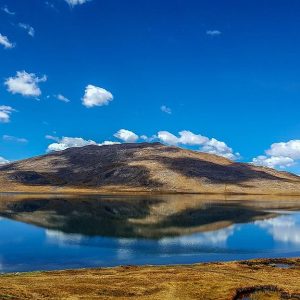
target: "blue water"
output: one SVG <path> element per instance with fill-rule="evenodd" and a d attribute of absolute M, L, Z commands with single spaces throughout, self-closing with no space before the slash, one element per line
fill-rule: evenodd
<path fill-rule="evenodd" d="M 268 257 L 291 257 L 300 256 L 300 210 L 297 201 L 289 211 L 284 208 L 268 209 L 268 204 L 257 208 L 255 204 L 243 201 L 225 202 L 198 200 L 194 197 L 187 205 L 188 209 L 181 207 L 177 210 L 170 199 L 159 199 L 153 203 L 147 198 L 147 213 L 139 211 L 139 205 L 146 205 L 127 198 L 116 207 L 112 196 L 108 201 L 104 199 L 81 199 L 75 209 L 70 199 L 55 199 L 48 202 L 46 208 L 43 202 L 30 199 L 9 201 L 0 207 L 0 267 L 0 272 L 13 272 L 90 267 L 142 264 L 183 264 L 199 262 L 235 260 Z M 138 213 L 131 216 L 131 204 Z M 116 210 L 120 207 L 126 207 L 126 212 Z M 179 220 L 181 214 L 185 221 L 182 225 Z M 88 205 L 93 205 L 93 209 L 86 211 Z M 179 198 L 173 201 L 181 203 Z M 100 206 L 94 207 L 95 201 Z M 106 204 L 103 211 L 103 200 Z M 125 212 L 130 214 L 124 217 Z M 240 217 L 244 214 L 244 219 Z"/>

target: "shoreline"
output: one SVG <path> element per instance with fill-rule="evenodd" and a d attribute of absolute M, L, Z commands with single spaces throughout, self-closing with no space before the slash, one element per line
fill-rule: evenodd
<path fill-rule="evenodd" d="M 239 299 L 239 294 L 253 292 L 272 294 L 275 298 L 256 298 L 260 299 L 281 299 L 275 296 L 280 294 L 290 297 L 284 299 L 300 299 L 300 258 L 280 259 L 260 259 L 244 261 L 205 263 L 186 265 L 140 266 L 125 266 L 102 268 L 95 268 L 71 270 L 43 271 L 19 273 L 8 273 L 0 275 L 0 299 L 136 299 L 187 299 L 224 300 Z"/>
<path fill-rule="evenodd" d="M 191 195 L 198 196 L 217 196 L 215 197 L 224 196 L 239 196 L 243 197 L 247 196 L 252 197 L 250 196 L 269 197 L 300 197 L 300 193 L 241 193 L 227 192 L 223 193 L 211 192 L 212 193 L 204 192 L 187 192 L 157 191 L 116 191 L 110 190 L 96 191 L 76 190 L 66 191 L 62 190 L 54 191 L 25 191 L 0 191 L 0 195 L 5 195 L 3 194 L 12 195 L 59 195 L 74 196 L 78 195 L 87 196 L 140 196 L 171 195 Z"/>

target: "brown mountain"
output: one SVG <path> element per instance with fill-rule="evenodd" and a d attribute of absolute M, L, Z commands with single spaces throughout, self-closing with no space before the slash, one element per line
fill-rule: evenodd
<path fill-rule="evenodd" d="M 163 145 L 159 143 L 141 143 L 137 144 L 124 144 L 104 146 L 91 145 L 83 147 L 73 148 L 11 163 L 0 167 L 0 191 L 5 192 L 128 192 L 148 192 L 229 193 L 264 194 L 300 194 L 300 177 L 286 172 L 279 172 L 271 169 L 244 163 L 237 163 L 215 155 L 182 149 L 177 147 Z"/>

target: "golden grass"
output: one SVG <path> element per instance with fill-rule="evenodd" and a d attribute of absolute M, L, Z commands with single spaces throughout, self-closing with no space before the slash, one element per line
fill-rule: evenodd
<path fill-rule="evenodd" d="M 236 299 L 237 290 L 241 291 L 253 288 L 259 291 L 251 296 L 253 300 L 280 299 L 281 292 L 288 299 L 299 299 L 300 295 L 300 259 L 283 260 L 284 263 L 294 264 L 292 268 L 286 269 L 276 268 L 270 264 L 275 260 L 259 260 L 247 262 L 216 263 L 174 266 L 148 266 L 138 267 L 132 266 L 111 268 L 59 271 L 1 275 L 0 280 L 0 299 L 125 299 L 155 300 L 162 299 L 170 300 L 179 299 L 227 300 Z M 268 291 L 267 286 L 271 286 L 279 291 Z"/>

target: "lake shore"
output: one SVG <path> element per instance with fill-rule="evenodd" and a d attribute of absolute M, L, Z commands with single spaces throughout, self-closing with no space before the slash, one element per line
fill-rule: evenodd
<path fill-rule="evenodd" d="M 240 299 L 241 295 L 257 291 L 256 299 L 280 299 L 280 295 L 284 299 L 300 299 L 300 258 L 292 259 L 264 259 L 238 262 L 212 263 L 170 266 L 123 266 L 110 268 L 87 269 L 41 272 L 5 274 L 0 276 L 0 299 L 135 299 L 200 299 L 211 300 L 216 299 L 221 300 Z"/>
<path fill-rule="evenodd" d="M 37 195 L 37 196 L 46 194 L 49 195 L 58 195 L 56 194 L 65 195 L 90 195 L 97 196 L 107 195 L 124 196 L 128 195 L 130 196 L 135 195 L 139 196 L 162 195 L 192 195 L 216 197 L 234 197 L 238 196 L 247 197 L 274 197 L 272 198 L 281 197 L 300 197 L 300 191 L 273 191 L 264 190 L 246 191 L 242 190 L 234 191 L 226 190 L 228 191 L 213 189 L 212 187 L 210 191 L 176 190 L 177 189 L 169 190 L 144 189 L 136 188 L 128 188 L 126 189 L 118 187 L 104 188 L 99 189 L 70 187 L 64 187 L 32 186 L 15 186 L 11 184 L 12 188 L 5 185 L 0 184 L 0 194 L 18 194 Z"/>
<path fill-rule="evenodd" d="M 143 196 L 147 197 L 158 196 L 181 196 L 196 197 L 201 200 L 265 200 L 269 201 L 276 200 L 274 201 L 291 199 L 292 200 L 299 200 L 300 204 L 300 195 L 294 194 L 258 194 L 236 193 L 204 193 L 182 192 L 176 192 L 168 191 L 164 192 L 152 191 L 130 191 L 90 190 L 69 190 L 65 191 L 65 190 L 50 191 L 46 190 L 36 191 L 10 191 L 8 190 L 2 191 L 0 186 L 0 199 L 4 197 L 24 198 L 39 199 L 47 198 L 60 197 L 72 198 L 89 197 L 104 197 L 124 197 L 139 197 Z"/>

